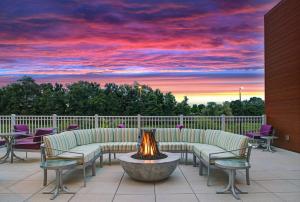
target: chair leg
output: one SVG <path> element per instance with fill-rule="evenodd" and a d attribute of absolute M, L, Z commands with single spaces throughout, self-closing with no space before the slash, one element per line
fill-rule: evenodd
<path fill-rule="evenodd" d="M 27 152 L 25 152 L 26 156 L 26 160 L 27 158 Z"/>
<path fill-rule="evenodd" d="M 199 163 L 199 175 L 202 176 L 203 174 L 203 164 L 200 158 Z"/>
<path fill-rule="evenodd" d="M 47 169 L 43 169 L 44 174 L 43 185 L 44 186 L 48 185 L 47 184 Z"/>
<path fill-rule="evenodd" d="M 92 165 L 92 176 L 96 176 L 96 161 L 94 161 Z"/>
<path fill-rule="evenodd" d="M 207 171 L 207 186 L 210 186 L 210 165 L 208 162 Z"/>
<path fill-rule="evenodd" d="M 116 153 L 114 153 L 114 159 L 116 159 Z"/>
<path fill-rule="evenodd" d="M 194 153 L 193 154 L 193 167 L 196 167 L 196 157 Z"/>
<path fill-rule="evenodd" d="M 109 152 L 109 165 L 111 165 L 111 152 Z"/>
<path fill-rule="evenodd" d="M 247 168 L 246 171 L 246 177 L 247 185 L 250 185 L 250 181 L 249 172 L 249 168 Z"/>
<path fill-rule="evenodd" d="M 103 166 L 103 155 L 100 155 L 100 168 L 104 167 Z"/>
<path fill-rule="evenodd" d="M 86 187 L 86 168 L 84 164 L 83 167 L 83 177 L 84 183 L 84 187 Z"/>
<path fill-rule="evenodd" d="M 188 152 L 186 150 L 185 155 L 185 163 L 187 166 L 188 162 Z"/>

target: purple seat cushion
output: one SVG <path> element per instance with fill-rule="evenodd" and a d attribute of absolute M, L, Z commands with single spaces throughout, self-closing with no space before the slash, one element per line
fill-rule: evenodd
<path fill-rule="evenodd" d="M 67 128 L 67 130 L 72 130 L 79 129 L 79 126 L 76 124 L 70 124 Z"/>
<path fill-rule="evenodd" d="M 53 129 L 51 128 L 40 128 L 39 130 L 38 128 L 33 138 L 33 142 L 41 142 L 42 138 L 41 140 L 42 136 L 49 135 L 53 133 Z"/>
<path fill-rule="evenodd" d="M 184 128 L 184 125 L 178 124 L 177 123 L 176 128 L 179 128 L 180 130 Z"/>
<path fill-rule="evenodd" d="M 0 140 L 0 146 L 1 146 L 5 145 L 6 141 L 4 140 Z"/>
<path fill-rule="evenodd" d="M 259 132 L 247 132 L 246 135 L 247 137 L 252 138 L 260 138 L 262 136 L 267 136 L 272 134 L 273 128 L 271 125 L 262 125 Z"/>
<path fill-rule="evenodd" d="M 271 135 L 272 134 L 273 128 L 271 125 L 262 125 L 260 129 L 260 134 L 263 136 Z"/>
<path fill-rule="evenodd" d="M 28 135 L 18 135 L 14 137 L 17 139 L 28 137 L 29 133 L 29 129 L 28 125 L 24 124 L 17 124 L 15 125 L 14 126 L 14 131 L 17 132 L 24 132 Z"/>
<path fill-rule="evenodd" d="M 125 128 L 125 124 L 120 124 L 116 127 L 119 128 Z"/>
<path fill-rule="evenodd" d="M 39 142 L 33 142 L 33 137 L 31 138 L 21 139 L 17 140 L 16 145 L 15 143 L 14 148 L 19 149 L 26 149 L 39 150 L 40 148 L 41 143 Z"/>
<path fill-rule="evenodd" d="M 260 138 L 261 134 L 260 136 L 260 133 L 251 132 L 247 132 L 246 135 L 247 137 L 252 138 Z"/>
<path fill-rule="evenodd" d="M 18 125 L 14 125 L 14 128 L 15 132 L 26 132 L 27 135 L 29 132 L 29 127 L 27 125 L 23 124 L 16 124 Z"/>

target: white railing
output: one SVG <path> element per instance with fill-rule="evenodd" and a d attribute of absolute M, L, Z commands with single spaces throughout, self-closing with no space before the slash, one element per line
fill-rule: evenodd
<path fill-rule="evenodd" d="M 51 127 L 56 128 L 58 132 L 64 131 L 71 124 L 77 124 L 81 129 L 98 128 L 114 128 L 123 123 L 128 128 L 174 128 L 178 124 L 182 125 L 186 128 L 215 129 L 227 131 L 239 134 L 244 134 L 248 131 L 258 131 L 261 125 L 266 123 L 265 116 L 213 116 L 182 116 L 184 115 L 176 116 L 143 116 L 139 115 L 135 116 L 101 116 L 97 115 L 91 116 L 61 116 L 57 115 L 45 116 L 35 116 L 15 115 L 10 115 L 0 116 L 0 133 L 12 132 L 14 124 L 24 124 L 28 125 L 32 134 L 38 128 Z"/>

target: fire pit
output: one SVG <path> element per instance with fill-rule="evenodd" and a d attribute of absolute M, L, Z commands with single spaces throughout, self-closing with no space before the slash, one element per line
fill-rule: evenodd
<path fill-rule="evenodd" d="M 141 130 L 138 142 L 138 151 L 130 153 L 123 155 L 119 158 L 121 164 L 125 172 L 132 178 L 139 181 L 157 181 L 162 180 L 170 176 L 177 166 L 179 161 L 179 157 L 174 154 L 168 153 L 162 153 L 159 151 L 157 143 L 155 139 L 155 130 Z"/>

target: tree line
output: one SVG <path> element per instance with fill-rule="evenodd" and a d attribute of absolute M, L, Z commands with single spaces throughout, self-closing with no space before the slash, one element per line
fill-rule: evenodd
<path fill-rule="evenodd" d="M 119 85 L 112 83 L 108 83 L 103 87 L 94 82 L 80 81 L 64 86 L 58 83 L 53 84 L 49 83 L 38 84 L 30 77 L 26 76 L 15 82 L 0 88 L 0 115 L 14 114 L 23 115 L 48 115 L 52 114 L 63 115 L 120 115 L 127 116 L 140 114 L 152 116 L 177 115 L 205 115 L 209 116 L 230 115 L 247 115 L 252 116 L 264 114 L 264 102 L 261 98 L 253 97 L 248 100 L 243 101 L 237 100 L 229 102 L 227 101 L 221 104 L 214 102 L 208 102 L 206 105 L 202 104 L 189 106 L 188 97 L 184 97 L 183 101 L 177 102 L 174 95 L 170 92 L 166 93 L 162 93 L 159 89 L 153 89 L 146 85 L 139 85 L 137 82 L 132 85 L 125 84 Z"/>

